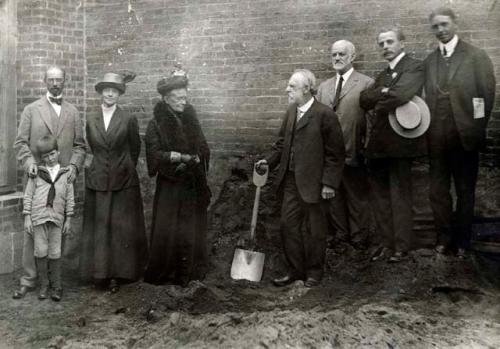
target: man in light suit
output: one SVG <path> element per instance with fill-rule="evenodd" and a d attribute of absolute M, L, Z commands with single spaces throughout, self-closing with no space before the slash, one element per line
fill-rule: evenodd
<path fill-rule="evenodd" d="M 65 72 L 61 67 L 54 66 L 47 69 L 44 79 L 47 89 L 47 93 L 39 99 L 25 107 L 22 114 L 14 147 L 17 153 L 17 157 L 27 175 L 33 177 L 37 175 L 39 159 L 37 158 L 35 148 L 38 140 L 44 136 L 51 135 L 57 139 L 60 154 L 59 161 L 61 165 L 69 167 L 69 180 L 74 182 L 83 164 L 86 146 L 83 134 L 83 125 L 76 107 L 62 99 L 62 93 L 65 81 Z M 13 297 L 17 299 L 24 297 L 27 292 L 35 286 L 37 276 L 33 252 L 33 236 L 25 232 L 24 236 L 22 261 L 24 272 L 20 282 L 20 288 L 14 292 Z"/>
<path fill-rule="evenodd" d="M 355 46 L 347 40 L 341 40 L 334 43 L 331 48 L 332 62 L 336 75 L 320 84 L 316 97 L 318 101 L 330 107 L 336 112 L 342 128 L 346 151 L 345 165 L 341 185 L 335 196 L 327 206 L 327 217 L 338 232 L 337 240 L 351 243 L 354 247 L 361 248 L 366 245 L 369 231 L 371 214 L 369 204 L 367 174 L 362 153 L 365 144 L 366 128 L 366 111 L 360 107 L 359 102 L 360 93 L 372 85 L 375 80 L 354 70 L 353 63 L 356 57 Z"/>
<path fill-rule="evenodd" d="M 415 138 L 406 138 L 397 133 L 390 125 L 388 115 L 398 107 L 410 101 L 414 96 L 419 94 L 423 85 L 424 75 L 422 62 L 408 56 L 405 52 L 404 35 L 399 28 L 388 28 L 381 31 L 377 37 L 377 42 L 384 58 L 388 63 L 388 67 L 377 76 L 373 85 L 360 94 L 360 106 L 366 110 L 373 110 L 373 116 L 370 120 L 370 132 L 365 154 L 369 161 L 370 184 L 373 195 L 373 208 L 381 241 L 381 247 L 375 251 L 372 257 L 372 261 L 388 258 L 388 262 L 399 262 L 407 253 L 411 246 L 413 220 L 412 203 L 412 177 L 411 170 L 413 158 L 426 155 L 426 143 L 425 136 L 421 135 Z"/>
<path fill-rule="evenodd" d="M 288 273 L 283 277 L 274 280 L 275 286 L 284 286 L 298 280 L 305 280 L 305 287 L 312 287 L 319 284 L 323 275 L 326 246 L 326 219 L 322 206 L 322 201 L 332 199 L 339 188 L 345 159 L 345 151 L 341 128 L 337 118 L 332 109 L 316 101 L 313 96 L 315 91 L 316 79 L 311 71 L 303 69 L 294 71 L 286 89 L 290 106 L 287 111 L 279 133 L 279 137 L 270 156 L 256 163 L 257 169 L 269 167 L 273 169 L 279 165 L 279 170 L 276 181 L 283 200 L 282 204 L 281 221 L 282 242 L 288 266 Z M 301 227 L 305 224 L 305 236 Z"/>
<path fill-rule="evenodd" d="M 454 250 L 459 258 L 464 258 L 469 245 L 475 198 L 475 189 L 478 171 L 479 150 L 485 145 L 486 127 L 494 104 L 495 88 L 495 79 L 492 62 L 484 51 L 463 41 L 456 35 L 457 27 L 455 14 L 450 8 L 440 8 L 431 13 L 429 18 L 432 30 L 439 41 L 438 47 L 424 60 L 425 74 L 425 95 L 432 117 L 428 135 L 430 163 L 430 201 L 438 234 L 436 252 L 443 253 L 450 249 Z M 453 205 L 450 189 L 452 176 L 457 198 L 455 219 L 452 225 L 452 209 Z"/>

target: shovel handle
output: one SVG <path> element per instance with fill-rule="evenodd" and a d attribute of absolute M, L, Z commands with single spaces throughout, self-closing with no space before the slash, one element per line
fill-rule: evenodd
<path fill-rule="evenodd" d="M 252 214 L 251 226 L 250 233 L 250 241 L 253 242 L 255 238 L 258 211 L 260 198 L 260 194 L 261 188 L 257 185 L 256 190 L 254 202 Z"/>

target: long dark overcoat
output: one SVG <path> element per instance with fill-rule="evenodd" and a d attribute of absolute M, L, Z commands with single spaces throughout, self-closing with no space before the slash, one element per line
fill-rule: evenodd
<path fill-rule="evenodd" d="M 82 276 L 86 279 L 92 278 L 97 279 L 118 278 L 135 280 L 142 276 L 147 257 L 147 242 L 145 232 L 143 205 L 136 168 L 141 146 L 137 119 L 117 106 L 106 131 L 102 112 L 87 116 L 86 137 L 93 157 L 90 165 L 86 170 L 86 189 L 84 211 L 83 235 Z"/>

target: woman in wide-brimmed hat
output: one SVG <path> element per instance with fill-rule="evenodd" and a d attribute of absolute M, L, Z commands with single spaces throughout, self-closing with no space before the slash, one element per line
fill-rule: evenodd
<path fill-rule="evenodd" d="M 207 248 L 206 244 L 207 210 L 210 199 L 210 192 L 206 179 L 210 152 L 196 115 L 195 109 L 187 101 L 187 91 L 188 79 L 182 71 L 177 70 L 168 78 L 161 79 L 156 86 L 163 99 L 155 105 L 153 118 L 148 124 L 145 141 L 149 176 L 157 176 L 153 211 L 152 232 L 150 247 L 150 257 L 144 281 L 156 284 L 172 283 L 184 286 L 191 280 L 203 278 L 207 267 Z"/>
<path fill-rule="evenodd" d="M 82 270 L 83 278 L 106 283 L 112 292 L 118 291 L 119 282 L 125 280 L 136 280 L 142 276 L 146 259 L 147 240 L 146 240 L 142 200 L 136 168 L 141 146 L 137 119 L 117 105 L 118 99 L 126 91 L 126 83 L 134 79 L 135 74 L 131 73 L 120 74 L 106 73 L 103 79 L 95 85 L 95 90 L 100 94 L 102 102 L 99 112 L 87 117 L 86 130 L 87 141 L 93 156 L 90 164 L 86 171 L 86 190 L 84 210 Z"/>

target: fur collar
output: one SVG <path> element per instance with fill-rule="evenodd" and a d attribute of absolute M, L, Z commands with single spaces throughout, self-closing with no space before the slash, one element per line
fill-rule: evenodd
<path fill-rule="evenodd" d="M 198 154 L 199 152 L 202 140 L 201 136 L 201 131 L 194 108 L 189 104 L 186 105 L 184 112 L 180 113 L 176 113 L 163 101 L 159 101 L 154 108 L 154 118 L 160 130 L 162 138 L 162 144 L 165 151 L 174 151 L 191 154 Z"/>

